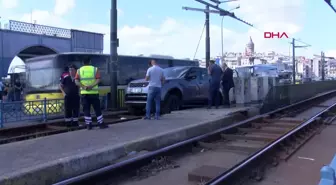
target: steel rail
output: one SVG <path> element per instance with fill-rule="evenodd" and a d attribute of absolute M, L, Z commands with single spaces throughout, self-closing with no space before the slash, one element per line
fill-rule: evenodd
<path fill-rule="evenodd" d="M 103 167 L 68 179 L 52 184 L 55 185 L 63 185 L 82 184 L 95 178 L 98 176 L 104 175 L 108 173 L 115 172 L 123 168 L 127 168 L 129 166 L 133 165 L 142 164 L 149 161 L 157 156 L 159 156 L 174 150 L 181 148 L 185 146 L 190 145 L 196 142 L 207 138 L 211 136 L 217 135 L 223 132 L 252 122 L 278 113 L 304 104 L 318 99 L 327 97 L 336 93 L 336 89 L 302 101 L 286 106 L 264 114 L 255 116 L 247 119 L 208 133 L 188 139 L 168 146 L 162 148 L 154 151 L 151 151 L 145 154 L 132 158 L 122 161 L 121 162 Z"/>
<path fill-rule="evenodd" d="M 324 114 L 329 111 L 336 106 L 336 102 L 330 106 L 320 112 L 306 121 L 296 127 L 268 145 L 263 148 L 251 156 L 235 166 L 230 169 L 217 177 L 206 184 L 207 185 L 215 185 L 219 184 L 228 183 L 234 175 L 235 175 L 241 171 L 250 164 L 258 159 L 278 145 L 283 141 L 287 139 L 295 134 L 308 125 L 309 125 L 315 122 L 317 118 L 322 116 Z M 334 116 L 333 119 L 335 119 Z"/>
<path fill-rule="evenodd" d="M 21 129 L 19 130 L 26 129 L 32 129 L 39 128 L 44 126 L 45 128 L 43 129 L 47 129 L 49 128 L 53 130 L 34 132 L 11 137 L 3 138 L 0 139 L 0 145 L 19 141 L 28 140 L 31 138 L 38 138 L 53 135 L 69 132 L 81 130 L 86 129 L 86 126 L 84 125 L 73 127 L 68 128 L 66 127 L 53 128 L 53 126 L 58 126 L 54 123 L 53 123 L 49 125 L 46 123 L 40 123 L 42 124 L 27 126 L 10 128 L 6 130 L 0 130 L 0 135 L 2 131 L 3 132 L 7 131 L 16 132 L 15 128 L 16 129 Z M 143 118 L 139 116 L 134 116 L 134 117 L 123 119 L 118 119 L 107 121 L 105 122 L 108 124 L 116 124 L 129 121 L 137 120 Z M 114 118 L 106 118 L 106 120 L 112 119 Z"/>

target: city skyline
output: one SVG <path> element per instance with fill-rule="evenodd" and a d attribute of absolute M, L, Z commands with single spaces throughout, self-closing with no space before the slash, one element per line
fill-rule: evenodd
<path fill-rule="evenodd" d="M 312 45 L 309 49 L 297 49 L 297 55 L 310 57 L 323 51 L 328 55 L 334 55 L 336 50 L 327 36 L 332 33 L 333 26 L 321 23 L 320 19 L 325 19 L 334 15 L 332 11 L 327 7 L 323 1 L 314 4 L 303 0 L 287 0 L 270 4 L 265 0 L 257 0 L 252 4 L 246 0 L 224 4 L 221 8 L 232 9 L 239 4 L 241 8 L 235 11 L 237 16 L 255 25 L 258 29 L 249 27 L 228 17 L 224 17 L 224 52 L 242 52 L 248 39 L 252 37 L 256 45 L 255 52 L 262 52 L 274 51 L 278 53 L 289 53 L 289 39 L 263 39 L 263 31 L 276 31 L 288 33 L 289 37 L 296 37 Z M 187 11 L 182 10 L 182 6 L 205 8 L 202 5 L 191 0 L 157 2 L 153 0 L 136 1 L 132 0 L 118 1 L 119 29 L 120 42 L 119 53 L 124 54 L 137 55 L 142 54 L 146 55 L 155 54 L 169 55 L 178 58 L 193 58 L 202 30 L 204 22 L 204 14 L 199 12 Z M 100 5 L 88 0 L 51 0 L 47 1 L 37 0 L 1 0 L 0 8 L 2 24 L 11 19 L 53 26 L 86 30 L 105 33 L 104 53 L 109 53 L 109 18 L 110 0 L 101 0 Z M 221 53 L 220 29 L 221 17 L 212 13 L 210 22 L 211 26 L 211 47 L 212 57 Z M 204 39 L 202 39 L 196 58 L 204 58 Z M 323 24 L 323 30 L 318 29 Z M 321 34 L 316 38 L 317 32 Z M 321 40 L 326 40 L 322 44 Z"/>

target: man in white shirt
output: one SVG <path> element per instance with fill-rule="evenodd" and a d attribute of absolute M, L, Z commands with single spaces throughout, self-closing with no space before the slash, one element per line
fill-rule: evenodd
<path fill-rule="evenodd" d="M 154 99 L 155 102 L 155 108 L 156 112 L 155 115 L 155 119 L 159 119 L 160 113 L 161 93 L 161 89 L 163 82 L 164 84 L 165 77 L 164 79 L 163 69 L 158 66 L 155 60 L 151 60 L 151 63 L 152 67 L 151 67 L 147 70 L 146 77 L 145 76 L 146 81 L 149 81 L 146 108 L 146 115 L 144 119 L 151 119 L 150 114 L 151 116 L 151 106 Z"/>

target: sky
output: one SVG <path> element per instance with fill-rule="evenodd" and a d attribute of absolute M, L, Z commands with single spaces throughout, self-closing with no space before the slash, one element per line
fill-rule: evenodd
<path fill-rule="evenodd" d="M 289 37 L 298 39 L 311 45 L 312 47 L 296 49 L 296 54 L 311 57 L 324 51 L 327 56 L 336 56 L 335 39 L 332 35 L 336 25 L 329 24 L 336 21 L 336 14 L 321 0 L 239 0 L 235 2 L 225 3 L 219 6 L 227 10 L 240 6 L 238 10 L 233 10 L 236 16 L 254 25 L 254 28 L 246 25 L 229 17 L 223 17 L 223 35 L 224 51 L 243 52 L 250 36 L 255 44 L 255 52 L 262 52 L 274 51 L 279 53 L 290 54 L 290 39 L 264 39 L 264 32 L 286 32 Z M 204 5 L 192 0 L 118 0 L 118 36 L 120 40 L 119 54 L 137 55 L 141 54 L 148 55 L 153 54 L 168 55 L 178 58 L 189 58 L 193 59 L 196 52 L 196 58 L 204 58 L 205 54 L 204 33 L 197 52 L 196 50 L 205 22 L 205 14 L 201 12 L 182 10 L 183 6 L 198 8 L 204 8 Z M 0 0 L 0 20 L 3 24 L 9 20 L 17 20 L 59 27 L 86 30 L 105 34 L 104 43 L 104 52 L 109 54 L 109 28 L 110 0 L 101 0 L 97 1 L 87 0 Z M 210 14 L 211 57 L 221 55 L 221 23 L 222 17 L 216 14 Z"/>

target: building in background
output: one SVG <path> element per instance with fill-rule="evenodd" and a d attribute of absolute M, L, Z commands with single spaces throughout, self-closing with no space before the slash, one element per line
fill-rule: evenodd
<path fill-rule="evenodd" d="M 262 64 L 279 64 L 276 66 L 287 66 L 282 70 L 291 71 L 293 66 L 292 57 L 288 55 L 281 54 L 274 51 L 262 52 L 257 53 L 255 50 L 255 44 L 250 36 L 249 41 L 244 49 L 244 52 L 225 52 L 223 56 L 212 57 L 212 59 L 215 59 L 220 66 L 223 62 L 227 63 L 228 67 L 234 69 L 237 67 L 253 65 Z M 316 58 L 314 59 L 310 59 L 300 56 L 296 56 L 295 62 L 296 66 L 296 73 L 297 79 L 306 78 L 314 78 L 321 77 L 322 71 L 319 63 L 316 61 L 320 60 Z M 336 60 L 332 62 L 327 62 L 325 66 L 326 76 L 336 77 Z M 205 67 L 205 58 L 200 61 L 200 67 Z"/>
<path fill-rule="evenodd" d="M 329 63 L 327 69 L 328 67 L 328 77 L 335 78 L 336 78 L 336 60 L 334 59 L 332 59 L 327 62 Z"/>

